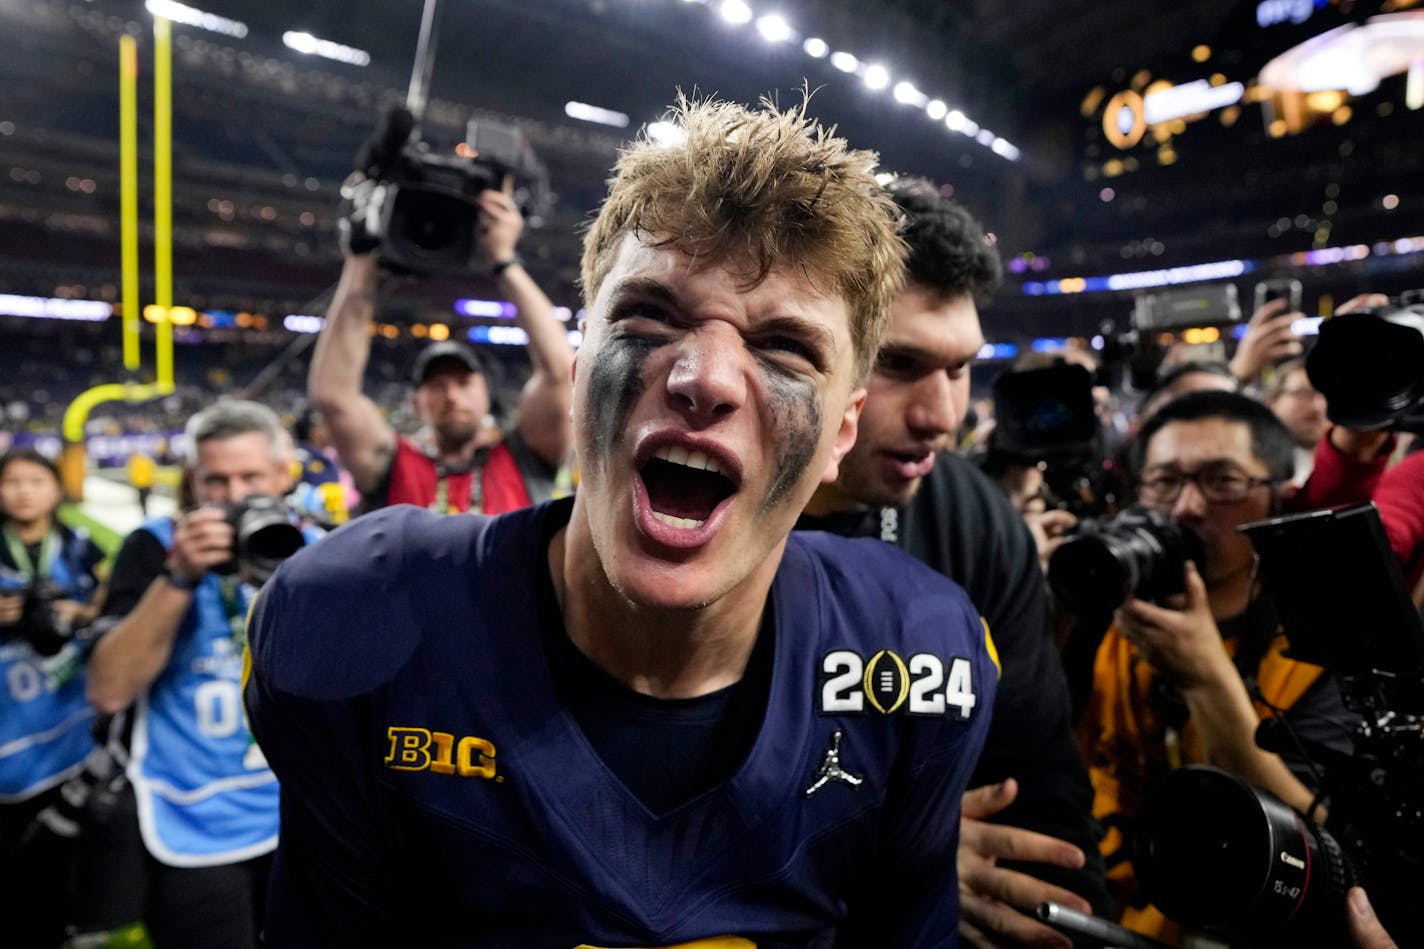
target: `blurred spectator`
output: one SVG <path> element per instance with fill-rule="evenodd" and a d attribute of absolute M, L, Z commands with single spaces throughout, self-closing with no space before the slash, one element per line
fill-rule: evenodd
<path fill-rule="evenodd" d="M 55 518 L 63 493 L 56 465 L 32 449 L 18 447 L 0 457 L 0 674 L 6 686 L 0 690 L 0 881 L 0 925 L 7 946 L 53 948 L 63 939 L 70 842 L 31 823 L 59 797 L 61 783 L 76 772 L 94 744 L 89 730 L 93 715 L 85 699 L 83 647 L 73 633 L 95 617 L 102 594 L 99 569 L 103 554 L 82 530 L 69 529 Z"/>
<path fill-rule="evenodd" d="M 156 476 L 156 464 L 152 457 L 142 451 L 135 451 L 129 456 L 126 468 L 130 483 L 136 491 L 138 502 L 142 515 L 146 518 L 148 514 L 148 503 L 151 496 Z"/>
<path fill-rule="evenodd" d="M 234 557 L 234 532 L 223 505 L 242 503 L 257 494 L 282 496 L 290 486 L 291 440 L 272 410 L 253 402 L 222 401 L 192 417 L 187 427 L 186 493 L 199 507 L 185 503 L 179 518 L 152 518 L 128 536 L 118 554 L 89 667 L 89 699 L 100 713 L 116 717 L 109 730 L 119 753 L 131 756 L 123 770 L 132 781 L 120 804 L 112 804 L 102 834 L 96 828 L 80 836 L 80 878 L 76 900 L 80 932 L 101 932 L 142 920 L 157 946 L 247 948 L 255 946 L 268 869 L 278 830 L 277 781 L 248 732 L 241 706 L 239 684 L 245 640 L 244 621 L 256 589 L 227 566 Z"/>
<path fill-rule="evenodd" d="M 479 247 L 501 291 L 515 303 L 516 323 L 527 333 L 534 371 L 522 390 L 516 428 L 492 445 L 480 442 L 490 408 L 489 383 L 482 360 L 468 347 L 453 341 L 432 344 L 417 358 L 412 375 L 415 409 L 425 427 L 415 439 L 399 436 L 360 386 L 370 347 L 369 326 L 376 313 L 379 272 L 377 253 L 347 254 L 340 281 L 311 364 L 307 387 L 329 430 L 342 465 L 350 471 L 366 509 L 397 503 L 412 503 L 438 511 L 499 513 L 552 497 L 558 469 L 565 463 L 573 441 L 570 414 L 572 353 L 562 324 L 554 318 L 550 302 L 525 269 L 515 250 L 525 222 L 507 191 L 484 190 L 480 195 Z"/>
<path fill-rule="evenodd" d="M 1304 359 L 1292 359 L 1275 368 L 1263 390 L 1263 399 L 1289 431 L 1296 445 L 1294 484 L 1303 485 L 1313 469 L 1315 451 L 1331 426 L 1326 414 L 1326 399 L 1312 385 L 1306 373 Z"/>
<path fill-rule="evenodd" d="M 1139 401 L 1133 427 L 1134 432 L 1147 422 L 1163 405 L 1186 393 L 1205 390 L 1236 391 L 1240 389 L 1240 382 L 1227 365 L 1221 362 L 1189 360 L 1164 367 L 1157 377 L 1155 384 Z"/>

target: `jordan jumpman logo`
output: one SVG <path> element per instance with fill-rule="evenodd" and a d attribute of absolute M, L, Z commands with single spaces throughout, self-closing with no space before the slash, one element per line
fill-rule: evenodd
<path fill-rule="evenodd" d="M 848 784 L 854 788 L 862 783 L 864 779 L 843 769 L 840 763 L 840 745 L 843 731 L 837 729 L 832 736 L 830 746 L 813 782 L 806 790 L 805 795 L 809 797 L 831 782 L 838 781 Z"/>

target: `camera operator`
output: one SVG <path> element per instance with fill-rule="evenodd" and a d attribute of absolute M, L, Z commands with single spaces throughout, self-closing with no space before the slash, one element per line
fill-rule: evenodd
<path fill-rule="evenodd" d="M 1313 805 L 1315 779 L 1304 762 L 1266 752 L 1254 743 L 1258 722 L 1269 715 L 1285 715 L 1301 739 L 1348 752 L 1349 717 L 1333 679 L 1320 668 L 1284 658 L 1285 640 L 1270 602 L 1259 594 L 1252 543 L 1236 528 L 1273 515 L 1292 494 L 1293 441 L 1267 407 L 1241 394 L 1212 391 L 1187 394 L 1164 405 L 1144 424 L 1134 448 L 1134 468 L 1139 478 L 1139 501 L 1169 515 L 1200 541 L 1204 562 L 1185 566 L 1182 593 L 1155 604 L 1130 596 L 1117 611 L 1096 652 L 1091 692 L 1079 726 L 1095 790 L 1094 812 L 1109 830 L 1103 844 L 1110 879 L 1123 903 L 1122 923 L 1147 934 L 1162 934 L 1170 924 L 1152 907 L 1139 904 L 1128 854 L 1134 814 L 1154 781 L 1184 763 L 1207 762 L 1233 773 L 1307 813 Z"/>
<path fill-rule="evenodd" d="M 466 345 L 452 341 L 431 344 L 414 363 L 414 410 L 425 426 L 414 440 L 398 435 L 361 387 L 370 349 L 370 325 L 376 314 L 381 273 L 379 251 L 356 253 L 347 245 L 342 274 L 310 367 L 307 391 L 322 415 L 342 465 L 351 473 L 366 510 L 397 503 L 410 503 L 442 512 L 499 513 L 551 498 L 558 468 L 565 463 L 572 444 L 570 375 L 573 357 L 563 324 L 553 317 L 551 304 L 524 267 L 515 250 L 525 223 L 506 179 L 504 189 L 480 191 L 477 245 L 500 292 L 515 304 L 515 323 L 527 333 L 533 372 L 521 391 L 516 428 L 497 444 L 482 444 L 484 421 L 490 407 L 489 381 L 479 357 Z"/>
<path fill-rule="evenodd" d="M 233 528 L 231 511 L 273 506 L 291 485 L 292 442 L 275 414 L 263 404 L 235 400 L 218 402 L 187 421 L 186 509 L 179 518 L 152 518 L 127 536 L 117 557 L 89 666 L 89 699 L 100 714 L 116 716 L 109 734 L 133 787 L 103 815 L 84 815 L 76 899 L 80 932 L 104 931 L 142 920 L 156 946 L 249 948 L 256 944 L 259 914 L 278 828 L 278 784 L 248 731 L 241 705 L 240 681 L 245 641 L 244 622 L 255 588 L 249 580 L 257 566 L 244 542 L 250 519 L 237 518 L 242 530 Z"/>
<path fill-rule="evenodd" d="M 54 516 L 63 496 L 60 473 L 52 461 L 30 448 L 16 448 L 0 457 L 0 676 L 6 685 L 0 691 L 0 880 L 0 919 L 7 946 L 52 947 L 62 940 L 68 844 L 57 837 L 26 834 L 34 818 L 58 797 L 60 784 L 73 774 L 94 745 L 89 731 L 92 715 L 84 696 L 82 647 L 72 633 L 93 619 L 103 594 L 99 571 L 103 555 L 85 532 L 61 525 Z"/>

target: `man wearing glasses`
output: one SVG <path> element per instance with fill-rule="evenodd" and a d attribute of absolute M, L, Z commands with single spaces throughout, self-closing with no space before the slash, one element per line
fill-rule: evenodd
<path fill-rule="evenodd" d="M 1118 609 L 1095 657 L 1092 691 L 1078 725 L 1095 792 L 1094 813 L 1108 831 L 1102 845 L 1111 887 L 1122 906 L 1122 923 L 1142 932 L 1171 937 L 1166 920 L 1138 896 L 1129 862 L 1131 823 L 1145 793 L 1169 770 L 1190 763 L 1211 763 L 1271 792 L 1302 812 L 1311 810 L 1317 789 L 1307 761 L 1297 754 L 1268 752 L 1255 744 L 1255 732 L 1262 718 L 1281 717 L 1307 748 L 1317 743 L 1349 753 L 1348 715 L 1334 680 L 1322 668 L 1283 657 L 1286 642 L 1271 603 L 1261 593 L 1252 544 L 1237 527 L 1272 516 L 1292 494 L 1293 439 L 1265 405 L 1235 392 L 1206 391 L 1187 394 L 1167 404 L 1146 423 L 1135 446 L 1134 467 L 1139 479 L 1139 501 L 1168 513 L 1201 540 L 1205 562 L 1186 566 L 1183 594 L 1158 604 L 1130 598 Z"/>

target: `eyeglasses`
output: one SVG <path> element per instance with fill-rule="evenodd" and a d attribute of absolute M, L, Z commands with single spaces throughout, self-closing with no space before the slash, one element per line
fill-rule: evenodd
<path fill-rule="evenodd" d="M 1141 501 L 1151 504 L 1173 504 L 1179 498 L 1185 484 L 1190 480 L 1208 503 L 1227 504 L 1244 500 L 1253 488 L 1277 483 L 1276 479 L 1251 476 L 1230 464 L 1209 464 L 1192 473 L 1171 469 L 1159 471 L 1141 481 L 1140 488 Z"/>

